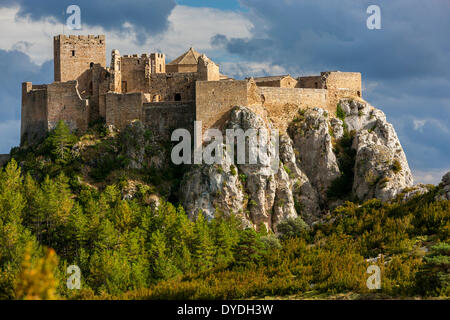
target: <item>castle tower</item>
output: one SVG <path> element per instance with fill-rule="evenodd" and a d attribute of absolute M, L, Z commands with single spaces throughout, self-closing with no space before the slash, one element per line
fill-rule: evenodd
<path fill-rule="evenodd" d="M 68 36 L 64 35 L 59 35 L 54 37 L 54 80 L 62 82 L 73 80 L 79 80 L 79 85 L 83 86 L 82 79 L 84 74 L 96 64 L 100 64 L 104 69 L 106 66 L 106 50 L 105 35 L 93 36 L 94 35 L 83 36 L 78 36 L 72 35 Z"/>
<path fill-rule="evenodd" d="M 211 60 L 205 55 L 203 53 L 198 59 L 198 67 L 197 65 L 198 79 L 200 81 L 219 81 L 220 77 L 219 66 Z"/>
<path fill-rule="evenodd" d="M 151 68 L 151 73 L 166 73 L 165 55 L 161 53 L 152 53 L 150 54 Z"/>

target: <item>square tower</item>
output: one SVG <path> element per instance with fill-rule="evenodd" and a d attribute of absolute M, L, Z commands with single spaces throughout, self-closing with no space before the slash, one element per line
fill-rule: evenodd
<path fill-rule="evenodd" d="M 64 82 L 72 80 L 80 80 L 81 77 L 96 64 L 100 64 L 102 67 L 106 68 L 106 50 L 105 35 L 100 35 L 96 36 L 92 35 L 84 36 L 78 36 L 72 35 L 68 36 L 64 35 L 59 35 L 54 37 L 54 80 L 57 81 Z"/>
<path fill-rule="evenodd" d="M 152 53 L 150 54 L 151 68 L 151 73 L 166 73 L 165 55 L 162 53 Z"/>

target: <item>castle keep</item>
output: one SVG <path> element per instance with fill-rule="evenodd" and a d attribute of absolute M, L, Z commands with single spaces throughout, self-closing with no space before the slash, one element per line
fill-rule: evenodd
<path fill-rule="evenodd" d="M 320 107 L 334 112 L 339 99 L 347 97 L 361 97 L 361 74 L 344 72 L 323 72 L 318 76 L 293 78 L 289 75 L 235 80 L 221 74 L 218 65 L 192 48 L 172 62 L 166 64 L 165 55 L 160 53 L 121 55 L 117 49 L 112 51 L 110 67 L 106 67 L 106 50 L 105 35 L 73 36 L 59 35 L 54 37 L 54 83 L 34 86 L 31 82 L 22 83 L 22 105 L 21 144 L 31 144 L 42 138 L 61 120 L 66 122 L 72 130 L 85 131 L 91 122 L 102 121 L 121 129 L 137 118 L 156 134 L 164 137 L 169 136 L 172 130 L 178 128 L 185 128 L 192 130 L 194 120 L 201 121 L 204 129 L 215 127 L 220 128 L 228 112 L 235 106 L 248 106 L 265 117 L 270 119 L 282 129 L 284 124 L 295 116 L 299 108 Z"/>

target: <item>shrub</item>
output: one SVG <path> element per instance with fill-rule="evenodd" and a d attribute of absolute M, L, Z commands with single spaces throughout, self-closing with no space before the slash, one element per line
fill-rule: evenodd
<path fill-rule="evenodd" d="M 402 167 L 400 163 L 396 158 L 393 162 L 392 169 L 395 174 L 399 173 L 402 169 Z"/>
<path fill-rule="evenodd" d="M 289 218 L 279 223 L 277 227 L 277 230 L 279 234 L 280 238 L 285 239 L 289 238 L 293 238 L 302 236 L 303 233 L 308 230 L 308 226 L 303 220 L 300 216 L 296 218 Z"/>

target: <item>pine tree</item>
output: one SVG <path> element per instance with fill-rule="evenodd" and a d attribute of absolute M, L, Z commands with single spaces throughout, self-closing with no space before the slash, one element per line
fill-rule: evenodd
<path fill-rule="evenodd" d="M 157 280 L 161 280 L 169 279 L 173 277 L 179 273 L 179 271 L 173 263 L 167 253 L 166 246 L 166 242 L 164 236 L 160 231 L 157 231 L 151 235 L 151 244 L 149 252 L 150 262 L 151 267 L 152 271 L 151 278 Z"/>
<path fill-rule="evenodd" d="M 195 223 L 194 230 L 194 242 L 193 251 L 195 259 L 195 263 L 197 270 L 202 271 L 208 270 L 213 267 L 214 263 L 214 244 L 209 234 L 208 223 L 202 213 L 199 213 L 198 217 Z"/>
<path fill-rule="evenodd" d="M 261 258 L 263 251 L 264 247 L 262 243 L 259 239 L 259 237 L 255 230 L 251 228 L 247 228 L 241 232 L 239 241 L 234 249 L 235 262 L 237 265 L 246 266 L 257 263 Z"/>
<path fill-rule="evenodd" d="M 77 137 L 71 133 L 69 128 L 63 120 L 59 121 L 54 129 L 46 140 L 46 144 L 50 151 L 52 156 L 56 163 L 61 164 L 65 164 L 69 163 L 72 159 L 71 154 L 71 149 L 76 142 L 77 141 Z"/>

